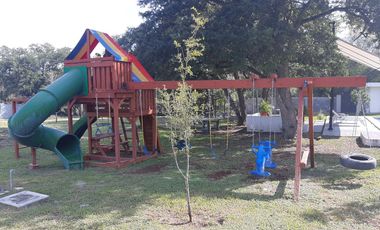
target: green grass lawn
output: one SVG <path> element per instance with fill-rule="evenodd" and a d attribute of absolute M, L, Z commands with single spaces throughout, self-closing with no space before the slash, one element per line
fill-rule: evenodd
<path fill-rule="evenodd" d="M 317 229 L 378 229 L 380 225 L 380 169 L 365 171 L 349 170 L 339 165 L 339 154 L 345 154 L 354 151 L 372 155 L 380 159 L 379 149 L 359 148 L 354 138 L 324 139 L 316 142 L 316 156 L 317 168 L 302 170 L 301 200 L 297 203 L 293 201 L 294 151 L 294 143 L 280 140 L 281 148 L 274 151 L 274 160 L 280 167 L 271 171 L 274 176 L 264 179 L 251 177 L 248 173 L 254 166 L 254 156 L 249 152 L 252 141 L 251 135 L 243 132 L 231 135 L 230 149 L 224 156 L 225 135 L 213 136 L 218 155 L 218 159 L 212 159 L 208 146 L 208 135 L 197 134 L 192 142 L 191 173 L 191 187 L 194 223 L 190 224 L 181 224 L 187 221 L 183 183 L 170 154 L 165 130 L 161 130 L 161 142 L 167 153 L 156 158 L 123 169 L 111 169 L 91 167 L 84 170 L 65 171 L 57 157 L 48 151 L 38 150 L 37 155 L 40 168 L 36 170 L 28 170 L 31 157 L 27 149 L 22 150 L 20 160 L 14 159 L 12 144 L 7 138 L 6 121 L 1 121 L 0 126 L 0 185 L 7 186 L 9 169 L 15 169 L 15 186 L 49 195 L 49 200 L 20 209 L 0 205 L 0 229 L 175 229 Z M 66 129 L 64 121 L 48 121 L 46 125 Z M 82 139 L 84 151 L 87 139 Z"/>

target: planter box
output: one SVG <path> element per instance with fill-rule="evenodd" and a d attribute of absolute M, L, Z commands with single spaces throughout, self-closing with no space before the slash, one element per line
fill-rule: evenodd
<path fill-rule="evenodd" d="M 282 132 L 282 119 L 280 114 L 277 114 L 269 116 L 260 116 L 259 112 L 254 114 L 248 114 L 246 120 L 247 131 L 252 131 L 253 128 L 255 130 L 253 131 L 272 132 Z"/>

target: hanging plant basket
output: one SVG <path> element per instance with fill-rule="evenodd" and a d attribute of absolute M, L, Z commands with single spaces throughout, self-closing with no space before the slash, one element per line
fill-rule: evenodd
<path fill-rule="evenodd" d="M 262 100 L 259 107 L 259 111 L 261 116 L 268 116 L 270 115 L 272 111 L 272 107 L 271 106 L 267 101 L 263 100 Z"/>

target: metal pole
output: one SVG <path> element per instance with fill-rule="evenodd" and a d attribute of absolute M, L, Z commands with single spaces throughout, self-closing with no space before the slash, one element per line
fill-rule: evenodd
<path fill-rule="evenodd" d="M 14 169 L 10 169 L 9 174 L 9 189 L 11 193 L 13 189 L 13 173 L 16 171 Z"/>
<path fill-rule="evenodd" d="M 330 97 L 330 109 L 329 122 L 329 126 L 328 130 L 333 130 L 333 126 L 332 128 L 333 122 L 333 113 L 334 99 L 335 95 L 334 97 L 334 88 L 331 88 L 330 95 L 331 99 Z"/>

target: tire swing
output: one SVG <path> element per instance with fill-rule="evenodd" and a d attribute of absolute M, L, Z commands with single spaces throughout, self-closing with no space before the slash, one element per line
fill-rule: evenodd
<path fill-rule="evenodd" d="M 359 170 L 370 170 L 376 168 L 377 164 L 377 163 L 376 159 L 370 156 L 363 154 L 355 153 L 351 153 L 353 154 L 346 155 L 342 155 L 340 158 L 340 164 L 345 167 L 347 168 Z"/>
<path fill-rule="evenodd" d="M 346 155 L 342 155 L 340 158 L 340 164 L 345 167 L 347 168 L 359 170 L 368 170 L 375 169 L 377 165 L 377 162 L 375 158 L 371 156 L 359 153 L 353 153 Z M 364 118 L 364 122 L 367 133 L 368 138 L 369 136 L 368 128 L 367 126 L 367 122 L 365 118 L 364 106 L 361 100 L 360 93 L 359 95 L 359 103 L 361 104 L 361 108 Z M 356 119 L 355 125 L 353 129 L 353 137 L 356 133 L 356 127 L 357 127 L 359 111 L 357 111 L 356 114 Z M 370 148 L 372 147 L 370 144 Z"/>

